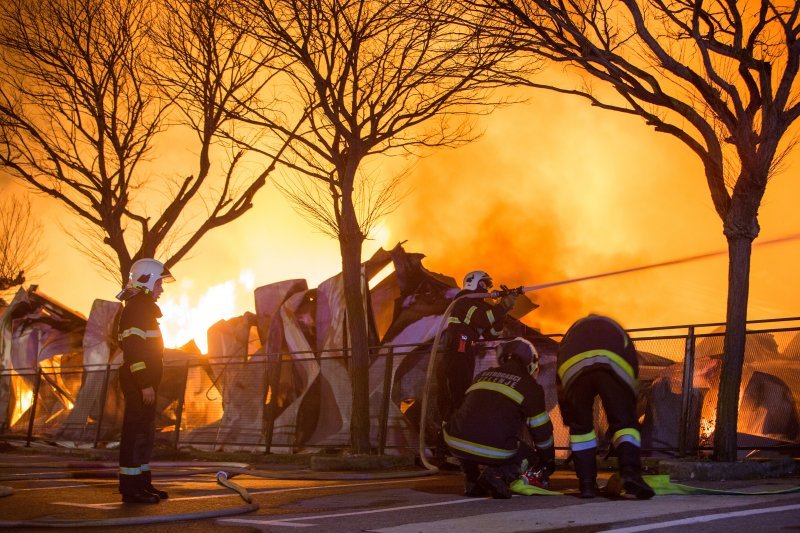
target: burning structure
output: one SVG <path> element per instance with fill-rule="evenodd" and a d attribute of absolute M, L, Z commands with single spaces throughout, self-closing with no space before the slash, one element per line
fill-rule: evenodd
<path fill-rule="evenodd" d="M 344 296 L 340 274 L 311 289 L 301 278 L 271 284 L 255 289 L 255 312 L 215 323 L 208 331 L 208 353 L 203 355 L 194 347 L 166 351 L 164 376 L 157 401 L 159 435 L 166 445 L 187 445 L 215 450 L 243 449 L 286 453 L 348 446 L 350 437 L 351 388 Z M 122 401 L 116 371 L 121 359 L 115 336 L 121 303 L 96 300 L 87 319 L 32 288 L 19 292 L 0 317 L 0 422 L 4 434 L 95 445 L 117 441 L 121 425 Z M 454 279 L 424 269 L 421 254 L 407 253 L 400 244 L 390 251 L 380 250 L 362 266 L 371 347 L 370 392 L 371 442 L 379 450 L 416 450 L 431 345 L 446 308 L 459 289 Z M 699 447 L 713 426 L 723 338 L 716 331 L 698 342 L 694 357 L 685 358 L 685 339 L 663 343 L 657 339 L 637 339 L 641 370 L 640 410 L 644 448 L 665 454 Z M 740 446 L 774 446 L 800 442 L 800 334 L 796 332 L 781 352 L 772 333 L 749 334 L 739 422 Z M 545 388 L 548 410 L 557 410 L 555 386 L 555 353 L 557 342 L 519 321 L 537 306 L 523 296 L 507 320 L 503 337 L 523 336 L 540 351 L 540 381 Z M 486 343 L 476 366 L 476 373 L 494 364 L 494 343 Z M 569 435 L 553 412 L 557 446 L 566 447 Z M 689 397 L 684 400 L 685 372 L 694 361 Z M 604 422 L 598 413 L 598 436 L 603 434 Z"/>

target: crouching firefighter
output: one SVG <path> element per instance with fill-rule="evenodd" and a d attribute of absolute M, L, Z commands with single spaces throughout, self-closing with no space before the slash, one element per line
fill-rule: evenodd
<path fill-rule="evenodd" d="M 565 425 L 569 427 L 571 454 L 579 484 L 580 498 L 592 498 L 598 495 L 596 455 L 598 446 L 594 426 L 593 406 L 596 395 L 600 397 L 612 437 L 613 450 L 617 457 L 625 493 L 640 499 L 650 499 L 655 492 L 646 484 L 641 475 L 640 446 L 640 428 L 636 415 L 638 380 L 638 357 L 632 341 L 625 330 L 616 322 L 608 317 L 592 314 L 573 323 L 560 343 L 557 358 L 557 385 L 560 410 Z"/>
<path fill-rule="evenodd" d="M 465 477 L 465 496 L 483 496 L 489 494 L 494 498 L 511 498 L 510 483 L 518 478 L 524 461 L 542 471 L 544 483 L 555 469 L 553 438 L 553 428 L 545 403 L 544 389 L 534 380 L 538 374 L 538 353 L 530 342 L 520 337 L 499 346 L 497 350 L 499 366 L 481 372 L 468 389 L 464 400 L 445 427 L 444 437 L 453 455 L 458 458 Z M 527 428 L 536 449 L 519 439 Z"/>
<path fill-rule="evenodd" d="M 124 503 L 156 503 L 168 497 L 167 493 L 152 486 L 149 462 L 154 445 L 155 429 L 156 397 L 162 374 L 164 347 L 158 320 L 162 315 L 156 302 L 163 291 L 162 283 L 175 280 L 161 262 L 149 258 L 138 260 L 132 265 L 128 282 L 125 287 L 116 297 L 125 304 L 119 320 L 118 336 L 123 353 L 123 363 L 119 369 L 119 379 L 125 402 L 119 457 L 119 489 Z"/>
<path fill-rule="evenodd" d="M 443 336 L 444 348 L 436 368 L 436 400 L 440 418 L 439 425 L 448 420 L 464 399 L 465 392 L 473 381 L 475 365 L 475 342 L 481 339 L 489 340 L 498 338 L 502 333 L 506 315 L 514 306 L 517 296 L 516 291 L 508 291 L 497 304 L 493 304 L 482 298 L 462 298 L 462 296 L 478 293 L 489 293 L 493 286 L 492 277 L 485 271 L 472 271 L 465 276 L 462 290 L 455 295 L 456 301 L 448 319 L 448 324 Z M 441 428 L 437 427 L 436 461 L 443 464 L 446 449 Z"/>

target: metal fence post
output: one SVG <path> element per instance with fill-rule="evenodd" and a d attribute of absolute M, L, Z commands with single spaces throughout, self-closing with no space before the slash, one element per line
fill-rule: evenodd
<path fill-rule="evenodd" d="M 270 401 L 266 404 L 265 409 L 264 431 L 265 449 L 264 453 L 269 455 L 273 439 L 274 423 L 276 418 L 278 391 L 280 384 L 280 378 L 283 362 L 283 354 L 277 353 L 277 363 L 272 365 L 274 371 L 270 378 L 268 385 L 268 392 Z"/>
<path fill-rule="evenodd" d="M 32 403 L 30 409 L 30 415 L 27 434 L 26 447 L 30 447 L 35 419 L 35 415 L 38 401 L 38 398 L 42 376 L 42 369 L 40 366 L 37 370 L 36 379 L 34 387 Z"/>
<path fill-rule="evenodd" d="M 181 428 L 183 412 L 185 400 L 185 396 L 188 379 L 189 361 L 187 360 L 185 364 L 182 382 L 182 393 L 178 400 L 178 403 L 176 407 L 176 416 L 174 438 L 173 449 L 177 450 L 179 446 L 180 430 Z"/>
<path fill-rule="evenodd" d="M 693 380 L 695 349 L 695 330 L 694 326 L 689 326 L 685 346 L 685 352 L 682 387 L 682 395 L 681 412 L 679 434 L 679 456 L 684 457 L 687 451 L 687 446 L 689 437 L 690 413 L 692 405 L 693 387 Z"/>
<path fill-rule="evenodd" d="M 379 417 L 378 440 L 378 454 L 383 456 L 385 448 L 388 430 L 388 415 L 391 390 L 391 384 L 393 372 L 393 347 L 390 347 L 388 352 L 385 356 L 385 362 L 384 381 L 383 394 Z"/>
<path fill-rule="evenodd" d="M 110 363 L 106 365 L 105 374 L 101 395 L 100 409 L 97 422 L 97 427 L 93 447 L 97 449 L 101 432 L 101 428 L 103 421 L 105 408 L 107 401 L 107 394 L 110 375 Z"/>

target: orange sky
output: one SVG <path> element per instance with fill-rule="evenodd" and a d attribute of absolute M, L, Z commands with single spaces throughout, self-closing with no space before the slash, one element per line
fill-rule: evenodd
<path fill-rule="evenodd" d="M 459 278 L 472 269 L 489 270 L 498 284 L 531 285 L 594 274 L 726 249 L 720 221 L 713 209 L 698 160 L 680 143 L 667 135 L 653 133 L 641 120 L 591 108 L 581 99 L 545 93 L 527 93 L 534 101 L 499 110 L 481 122 L 486 134 L 479 141 L 455 150 L 442 149 L 419 161 L 409 181 L 411 190 L 400 209 L 385 219 L 382 233 L 364 247 L 365 259 L 379 246 L 406 240 L 405 249 L 426 254 L 425 267 Z M 191 323 L 198 332 L 218 318 L 228 318 L 253 309 L 252 287 L 280 280 L 305 277 L 312 287 L 340 270 L 337 242 L 317 233 L 287 206 L 274 188 L 269 185 L 257 195 L 254 209 L 239 221 L 211 232 L 174 271 L 178 282 L 168 286 L 163 299 L 165 333 L 177 343 L 188 339 L 177 331 Z M 575 319 L 591 311 L 605 312 L 630 327 L 724 320 L 727 270 L 726 256 L 686 264 L 551 288 L 529 295 L 542 306 L 525 320 L 547 332 L 561 332 Z M 113 299 L 117 285 L 103 278 L 64 236 L 65 211 L 53 200 L 38 197 L 49 259 L 34 282 L 46 293 L 87 315 L 94 298 Z M 749 315 L 750 319 L 800 315 L 800 290 L 796 273 L 800 252 L 800 241 L 754 248 Z M 799 232 L 797 201 L 800 196 L 800 155 L 798 151 L 769 185 L 760 213 L 762 232 L 757 242 Z M 5 181 L 0 181 L 3 193 L 19 189 Z"/>

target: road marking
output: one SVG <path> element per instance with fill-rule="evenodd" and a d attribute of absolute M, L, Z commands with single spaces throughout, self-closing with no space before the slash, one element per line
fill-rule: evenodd
<path fill-rule="evenodd" d="M 465 499 L 395 507 L 378 509 L 340 513 L 321 515 L 315 515 L 292 518 L 277 519 L 266 517 L 262 519 L 246 519 L 242 518 L 220 519 L 216 522 L 224 523 L 250 525 L 272 525 L 296 527 L 309 527 L 316 526 L 316 524 L 303 523 L 297 521 L 302 521 L 317 520 L 327 518 L 334 518 L 382 513 L 412 509 L 450 505 L 470 502 L 475 503 L 475 498 Z"/>
<path fill-rule="evenodd" d="M 670 527 L 702 523 L 731 518 L 738 517 L 795 510 L 800 509 L 800 504 L 795 505 L 791 505 L 739 511 L 692 517 L 678 520 L 645 524 L 641 525 L 608 530 L 605 530 L 601 533 L 632 533 Z"/>
<path fill-rule="evenodd" d="M 88 483 L 73 485 L 50 486 L 46 487 L 20 488 L 14 488 L 15 492 L 29 491 L 48 490 L 55 490 L 71 488 L 89 488 L 109 485 L 110 486 L 114 486 L 118 485 L 118 481 L 113 482 Z"/>
<path fill-rule="evenodd" d="M 412 479 L 402 479 L 400 480 L 392 480 L 344 484 L 321 485 L 306 487 L 298 487 L 271 489 L 255 490 L 248 490 L 249 495 L 280 493 L 314 490 L 319 490 L 341 488 L 407 483 L 418 480 Z M 74 502 L 59 501 L 50 503 L 57 505 L 70 506 L 97 509 L 112 509 L 121 506 L 123 502 L 112 502 L 89 504 Z M 233 497 L 240 497 L 236 492 L 227 492 L 220 494 L 213 494 L 176 498 L 172 498 L 162 501 L 163 504 L 180 501 Z M 423 479 L 433 479 L 429 477 Z"/>
<path fill-rule="evenodd" d="M 531 500 L 531 507 L 524 510 L 496 512 L 494 505 L 482 505 L 467 508 L 461 516 L 414 523 L 407 520 L 402 525 L 383 527 L 374 525 L 371 530 L 383 533 L 484 533 L 488 531 L 512 531 L 543 532 L 563 529 L 595 526 L 608 528 L 623 521 L 673 519 L 677 508 L 682 512 L 708 513 L 739 509 L 752 505 L 773 505 L 778 497 L 746 496 L 675 495 L 658 497 L 648 500 L 624 502 L 603 499 L 589 503 L 580 503 L 551 508 L 535 508 L 535 497 L 523 497 Z M 784 497 L 784 503 L 797 502 Z M 573 500 L 568 497 L 563 497 L 563 503 Z"/>

